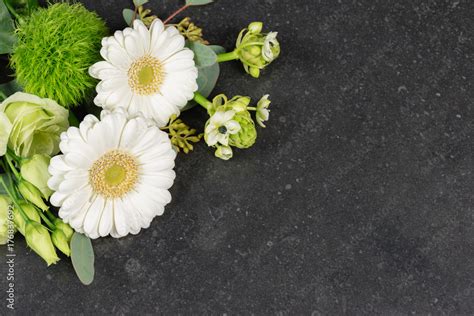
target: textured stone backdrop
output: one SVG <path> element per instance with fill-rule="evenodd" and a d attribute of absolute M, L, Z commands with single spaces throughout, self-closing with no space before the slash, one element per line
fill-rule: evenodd
<path fill-rule="evenodd" d="M 269 92 L 273 101 L 270 121 L 251 150 L 237 151 L 234 160 L 226 162 L 213 158 L 213 152 L 200 143 L 195 153 L 177 158 L 177 180 L 172 190 L 174 200 L 163 217 L 157 218 L 149 229 L 136 236 L 119 239 L 106 238 L 94 242 L 96 257 L 96 279 L 90 287 L 80 285 L 67 259 L 50 269 L 18 239 L 17 250 L 17 311 L 47 314 L 247 314 L 266 315 L 411 314 L 474 314 L 473 137 L 473 4 L 471 0 L 409 1 L 218 0 L 212 5 L 189 9 L 186 13 L 204 28 L 207 40 L 231 49 L 239 30 L 254 20 L 265 21 L 265 29 L 279 31 L 283 54 L 257 81 L 248 77 L 238 63 L 222 64 L 222 76 L 214 93 L 245 94 L 258 98 Z M 120 10 L 131 5 L 129 0 L 87 0 L 84 4 L 104 17 L 112 30 L 125 27 Z M 151 6 L 156 14 L 165 18 L 185 1 L 179 0 L 151 0 Z M 206 115 L 200 108 L 183 114 L 194 126 L 202 126 Z"/>

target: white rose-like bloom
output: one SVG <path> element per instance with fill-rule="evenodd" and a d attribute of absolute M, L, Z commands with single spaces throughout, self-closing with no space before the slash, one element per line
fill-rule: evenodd
<path fill-rule="evenodd" d="M 172 114 L 178 115 L 180 111 L 193 97 L 194 93 L 198 88 L 196 81 L 198 74 L 194 61 L 194 53 L 189 49 L 184 47 L 185 39 L 173 25 L 165 27 L 161 20 L 155 19 L 149 29 L 139 20 L 133 21 L 133 28 L 127 28 L 122 31 L 116 31 L 114 36 L 103 38 L 102 43 L 102 48 L 100 52 L 105 61 L 98 62 L 89 68 L 89 72 L 92 77 L 102 80 L 96 87 L 97 94 L 94 100 L 95 104 L 105 109 L 122 108 L 132 115 L 140 112 L 147 119 L 152 119 L 161 127 L 165 126 Z"/>
<path fill-rule="evenodd" d="M 10 134 L 12 129 L 12 125 L 5 113 L 1 112 L 0 113 L 0 156 L 6 155 L 5 154 L 7 150 L 7 146 Z"/>
<path fill-rule="evenodd" d="M 77 231 L 93 238 L 110 235 L 117 238 L 125 236 L 130 233 L 137 234 L 141 228 L 148 228 L 154 217 L 163 214 L 165 205 L 171 201 L 171 196 L 168 190 L 173 184 L 175 177 L 174 167 L 176 154 L 167 135 L 157 127 L 148 125 L 142 117 L 130 118 L 121 111 L 103 114 L 100 121 L 94 115 L 87 115 L 78 128 L 71 127 L 61 135 L 60 147 L 63 154 L 52 158 L 49 168 L 51 176 L 47 185 L 55 192 L 50 199 L 52 205 L 59 207 L 59 216 Z"/>

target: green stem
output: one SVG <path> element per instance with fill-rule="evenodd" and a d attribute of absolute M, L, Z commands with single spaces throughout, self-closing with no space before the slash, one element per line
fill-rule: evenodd
<path fill-rule="evenodd" d="M 21 178 L 21 177 L 16 168 L 13 164 L 12 159 L 12 158 L 9 153 L 6 153 L 5 158 L 5 159 L 7 163 L 10 168 L 10 169 L 18 180 Z"/>
<path fill-rule="evenodd" d="M 17 20 L 20 24 L 24 23 L 24 19 L 19 15 L 10 3 L 10 1 L 6 0 L 8 1 L 4 1 L 5 4 L 8 10 Z"/>
<path fill-rule="evenodd" d="M 4 181 L 3 178 L 0 177 L 0 185 L 1 183 L 10 198 L 15 206 L 17 207 L 21 215 L 27 224 L 30 220 L 22 208 L 19 204 L 16 197 L 13 194 L 10 189 Z"/>
<path fill-rule="evenodd" d="M 50 229 L 50 230 L 54 230 L 55 229 L 55 225 L 52 223 L 50 221 L 43 213 L 42 211 L 38 210 L 37 210 L 39 214 L 42 219 L 47 225 Z"/>
<path fill-rule="evenodd" d="M 194 95 L 194 101 L 203 107 L 207 110 L 210 108 L 208 107 L 212 105 L 212 102 L 211 102 L 204 97 L 203 95 L 198 92 L 197 91 Z"/>
<path fill-rule="evenodd" d="M 47 209 L 46 214 L 50 220 L 54 223 L 54 222 L 57 218 L 54 214 L 53 215 L 49 209 L 48 211 Z"/>
<path fill-rule="evenodd" d="M 228 61 L 235 60 L 239 58 L 238 54 L 236 50 L 234 50 L 234 51 L 226 53 L 218 54 L 217 56 L 217 60 L 219 63 Z"/>
<path fill-rule="evenodd" d="M 13 160 L 19 163 L 23 160 L 25 159 L 21 157 L 16 155 L 10 148 L 7 148 L 7 152 L 10 157 L 14 159 Z"/>
<path fill-rule="evenodd" d="M 255 107 L 247 107 L 247 110 L 256 111 L 257 111 L 257 108 Z"/>

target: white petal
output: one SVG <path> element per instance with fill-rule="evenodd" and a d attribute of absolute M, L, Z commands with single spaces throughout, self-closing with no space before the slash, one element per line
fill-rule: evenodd
<path fill-rule="evenodd" d="M 115 229 L 117 233 L 120 237 L 127 235 L 129 231 L 128 226 L 126 222 L 125 209 L 120 204 L 116 204 L 114 208 L 114 223 Z"/>
<path fill-rule="evenodd" d="M 233 120 L 229 120 L 225 125 L 225 126 L 227 129 L 228 133 L 233 134 L 234 134 L 238 133 L 241 129 L 241 127 L 239 123 Z"/>
<path fill-rule="evenodd" d="M 112 201 L 108 200 L 105 203 L 104 209 L 101 216 L 99 223 L 99 235 L 102 237 L 109 235 L 111 230 L 113 226 L 114 217 L 113 210 L 113 205 Z"/>
<path fill-rule="evenodd" d="M 98 225 L 99 227 L 99 221 L 102 215 L 103 211 L 105 207 L 105 201 L 101 196 L 97 196 L 91 205 L 84 219 L 83 229 L 86 234 L 91 238 L 98 238 L 99 236 Z"/>

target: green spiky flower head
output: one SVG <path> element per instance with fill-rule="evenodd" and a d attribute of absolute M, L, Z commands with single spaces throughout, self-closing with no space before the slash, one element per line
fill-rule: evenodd
<path fill-rule="evenodd" d="M 82 4 L 57 3 L 45 8 L 41 8 L 31 14 L 30 18 L 20 25 L 17 31 L 18 40 L 11 58 L 12 66 L 16 72 L 17 80 L 23 87 L 25 91 L 46 98 L 53 99 L 63 106 L 67 107 L 77 105 L 92 91 L 96 84 L 95 80 L 88 75 L 88 67 L 101 59 L 99 54 L 102 38 L 107 35 L 107 29 L 103 20 L 96 14 L 87 10 Z"/>

